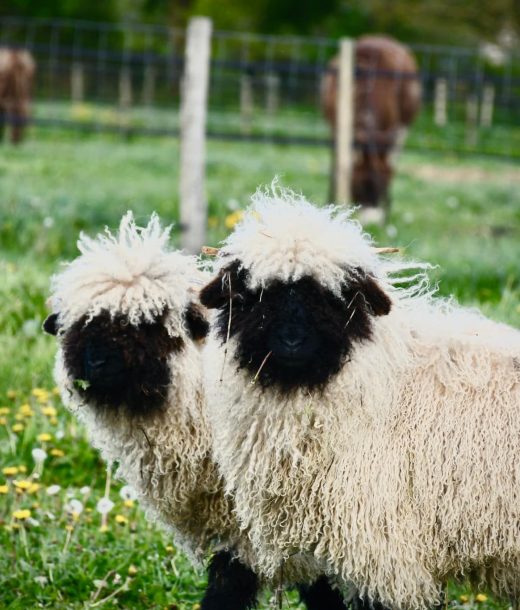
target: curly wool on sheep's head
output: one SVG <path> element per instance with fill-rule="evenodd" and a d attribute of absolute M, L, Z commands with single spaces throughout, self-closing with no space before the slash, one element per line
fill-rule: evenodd
<path fill-rule="evenodd" d="M 319 209 L 291 193 L 275 191 L 273 198 L 259 191 L 254 198 L 254 206 L 244 221 L 228 239 L 221 251 L 222 261 L 217 276 L 201 291 L 200 300 L 206 307 L 219 309 L 215 330 L 222 342 L 233 336 L 238 340 L 234 356 L 240 368 L 248 370 L 263 387 L 277 386 L 284 392 L 303 387 L 310 389 L 323 387 L 331 377 L 339 371 L 356 343 L 371 339 L 373 317 L 388 314 L 391 308 L 391 301 L 374 276 L 365 270 L 375 260 L 368 239 L 362 235 L 359 225 L 348 219 L 348 215 L 328 208 Z M 352 247 L 352 241 L 356 247 L 356 256 Z"/>
<path fill-rule="evenodd" d="M 163 228 L 156 214 L 152 215 L 147 227 L 137 227 L 131 212 L 127 212 L 122 219 L 116 236 L 108 230 L 94 238 L 81 234 L 78 245 L 81 255 L 66 265 L 64 270 L 51 278 L 51 308 L 57 315 L 56 324 L 62 330 L 68 328 L 83 316 L 90 320 L 106 310 L 110 315 L 122 315 L 127 317 L 130 324 L 137 325 L 144 321 L 152 323 L 168 309 L 169 314 L 165 322 L 169 336 L 188 337 L 185 314 L 190 302 L 194 299 L 203 275 L 196 272 L 196 259 L 177 251 L 172 251 L 168 246 L 171 227 Z"/>
<path fill-rule="evenodd" d="M 249 272 L 247 283 L 249 289 L 266 288 L 273 281 L 293 282 L 306 276 L 312 277 L 339 297 L 344 287 L 346 272 L 360 268 L 372 275 L 381 267 L 379 258 L 373 248 L 370 236 L 364 233 L 360 224 L 351 218 L 351 210 L 334 206 L 318 207 L 307 201 L 304 197 L 289 190 L 279 188 L 274 181 L 269 189 L 260 189 L 251 197 L 252 204 L 234 230 L 221 247 L 216 265 L 218 271 L 236 259 Z"/>
<path fill-rule="evenodd" d="M 82 236 L 80 243 L 81 256 L 68 266 L 63 274 L 52 279 L 55 289 L 51 302 L 55 308 L 60 307 L 44 322 L 44 330 L 59 337 L 63 354 L 63 362 L 69 378 L 74 381 L 74 390 L 81 398 L 102 409 L 123 407 L 129 414 L 145 415 L 165 405 L 171 380 L 171 357 L 181 352 L 190 338 L 196 340 L 206 336 L 208 324 L 199 306 L 185 298 L 190 295 L 188 268 L 191 259 L 168 251 L 166 246 L 169 230 L 162 230 L 155 215 L 145 229 L 136 228 L 130 213 L 123 218 L 118 236 L 103 236 L 94 241 Z M 183 286 L 184 296 L 178 289 Z"/>

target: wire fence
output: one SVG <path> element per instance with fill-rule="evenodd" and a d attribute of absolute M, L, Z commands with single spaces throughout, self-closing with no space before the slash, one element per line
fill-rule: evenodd
<path fill-rule="evenodd" d="M 0 20 L 0 46 L 28 48 L 35 57 L 37 68 L 32 119 L 38 125 L 128 134 L 177 135 L 179 130 L 179 102 L 184 60 L 185 34 L 183 30 L 154 25 L 108 24 L 81 21 L 4 18 Z M 322 113 L 320 94 L 321 83 L 338 48 L 338 41 L 332 39 L 272 36 L 217 31 L 213 33 L 207 134 L 213 138 L 310 145 L 330 145 L 331 131 Z M 419 150 L 433 150 L 520 157 L 520 55 L 495 49 L 492 54 L 481 50 L 429 45 L 410 45 L 418 62 L 423 94 L 422 110 L 409 135 L 407 147 Z M 358 68 L 355 79 L 367 78 L 366 72 Z M 382 76 L 374 66 L 371 77 Z"/>

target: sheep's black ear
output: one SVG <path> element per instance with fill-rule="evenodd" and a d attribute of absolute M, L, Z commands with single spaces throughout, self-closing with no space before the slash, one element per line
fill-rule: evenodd
<path fill-rule="evenodd" d="M 54 313 L 48 316 L 43 323 L 42 327 L 45 332 L 52 335 L 56 336 L 58 332 L 59 328 L 58 323 L 58 314 Z"/>
<path fill-rule="evenodd" d="M 185 316 L 186 322 L 191 338 L 195 340 L 200 340 L 205 338 L 209 331 L 209 323 L 207 320 L 201 307 L 195 303 L 190 303 L 186 311 Z"/>
<path fill-rule="evenodd" d="M 392 302 L 389 297 L 382 289 L 373 277 L 366 275 L 359 282 L 361 291 L 366 301 L 370 307 L 374 315 L 379 316 L 387 315 L 391 312 Z"/>
<path fill-rule="evenodd" d="M 227 272 L 223 270 L 201 290 L 199 296 L 200 301 L 206 308 L 211 309 L 219 308 L 226 304 L 229 299 L 229 288 L 227 283 L 224 278 Z"/>
<path fill-rule="evenodd" d="M 217 276 L 202 289 L 199 296 L 199 300 L 206 308 L 211 309 L 220 308 L 228 304 L 230 299 L 237 297 L 239 293 L 245 289 L 245 283 L 247 275 L 247 271 L 241 269 L 239 261 L 235 260 L 219 272 Z"/>

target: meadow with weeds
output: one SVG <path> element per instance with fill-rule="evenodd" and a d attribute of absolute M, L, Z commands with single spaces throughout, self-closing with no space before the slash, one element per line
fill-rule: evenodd
<path fill-rule="evenodd" d="M 61 405 L 52 377 L 55 340 L 41 332 L 50 275 L 77 253 L 75 243 L 80 230 L 93 235 L 107 225 L 115 229 L 123 212 L 131 208 L 143 223 L 155 209 L 166 224 L 178 219 L 178 142 L 168 139 L 125 139 L 98 135 L 79 137 L 74 134 L 34 131 L 26 144 L 18 148 L 3 147 L 0 159 L 0 552 L 0 608 L 29 609 L 131 608 L 196 610 L 205 584 L 204 572 L 194 570 L 165 533 L 145 520 L 130 489 L 114 479 L 86 440 L 82 429 Z M 488 316 L 520 327 L 520 168 L 502 161 L 407 153 L 403 155 L 393 190 L 394 205 L 387 227 L 372 229 L 378 245 L 404 246 L 407 256 L 433 262 L 432 281 L 439 282 L 439 293 L 481 308 Z M 209 245 L 217 245 L 240 216 L 252 191 L 278 174 L 282 184 L 305 194 L 311 200 L 326 204 L 329 158 L 326 149 L 235 143 L 210 142 L 208 150 Z M 476 597 L 461 587 L 448 590 L 447 604 L 466 609 L 499 607 L 483 591 Z M 285 608 L 299 608 L 296 594 L 289 593 L 281 599 Z M 260 608 L 273 606 L 272 592 L 266 593 Z"/>

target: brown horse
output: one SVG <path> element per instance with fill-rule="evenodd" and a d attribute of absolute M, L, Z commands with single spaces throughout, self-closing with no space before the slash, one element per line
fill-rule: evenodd
<path fill-rule="evenodd" d="M 5 126 L 10 124 L 11 130 L 11 142 L 16 144 L 22 141 L 24 129 L 28 121 L 31 91 L 35 70 L 35 63 L 33 57 L 27 50 L 6 48 L 0 48 L 0 140 L 2 140 Z"/>
<path fill-rule="evenodd" d="M 390 202 L 389 191 L 395 158 L 404 141 L 408 127 L 413 121 L 419 111 L 421 100 L 421 88 L 416 61 L 410 51 L 400 43 L 386 36 L 368 35 L 360 38 L 356 43 L 355 58 L 354 117 L 354 140 L 355 152 L 352 172 L 351 195 L 353 202 L 362 206 L 376 208 L 382 203 L 388 208 Z M 335 136 L 338 75 L 338 58 L 334 57 L 330 62 L 322 83 L 322 106 L 324 114 Z"/>

